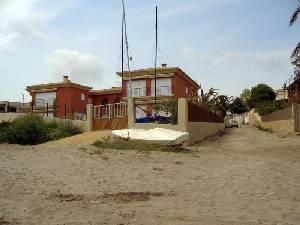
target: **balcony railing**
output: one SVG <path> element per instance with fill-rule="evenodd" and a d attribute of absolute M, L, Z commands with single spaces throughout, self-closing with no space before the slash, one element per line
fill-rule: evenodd
<path fill-rule="evenodd" d="M 106 118 L 121 117 L 126 117 L 127 115 L 127 104 L 125 103 L 117 103 L 115 104 L 111 104 L 103 105 L 93 106 L 94 119 Z"/>
<path fill-rule="evenodd" d="M 154 97 L 155 95 L 155 87 L 146 88 L 134 88 L 136 87 L 132 88 L 132 97 L 143 97 L 150 96 Z M 156 95 L 159 96 L 171 96 L 173 95 L 172 90 L 172 86 L 158 86 L 156 89 Z M 129 97 L 130 95 L 129 89 L 126 89 L 126 96 Z"/>

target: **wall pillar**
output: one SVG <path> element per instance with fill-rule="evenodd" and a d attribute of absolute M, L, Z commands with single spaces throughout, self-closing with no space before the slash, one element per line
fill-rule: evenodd
<path fill-rule="evenodd" d="M 87 104 L 86 108 L 86 112 L 87 126 L 87 131 L 93 131 L 93 118 L 94 120 L 93 116 L 94 118 L 93 111 L 93 104 Z"/>
<path fill-rule="evenodd" d="M 178 101 L 178 126 L 179 126 L 181 131 L 187 132 L 188 130 L 188 103 L 187 98 L 179 98 Z"/>
<path fill-rule="evenodd" d="M 294 124 L 294 131 L 296 132 L 300 132 L 300 112 L 299 108 L 300 108 L 298 104 L 292 104 L 292 109 Z"/>
<path fill-rule="evenodd" d="M 5 104 L 5 107 L 4 112 L 7 113 L 8 111 L 8 104 L 9 103 Z"/>
<path fill-rule="evenodd" d="M 128 127 L 129 129 L 133 129 L 134 128 L 135 118 L 134 100 L 133 98 L 128 98 L 127 105 L 128 103 L 127 107 L 128 123 Z"/>

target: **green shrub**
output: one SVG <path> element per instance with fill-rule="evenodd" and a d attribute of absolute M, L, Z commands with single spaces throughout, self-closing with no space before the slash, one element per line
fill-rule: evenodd
<path fill-rule="evenodd" d="M 257 128 L 261 131 L 272 133 L 273 133 L 273 130 L 270 128 L 265 128 L 261 126 L 257 126 Z"/>
<path fill-rule="evenodd" d="M 49 130 L 42 116 L 35 114 L 28 114 L 26 115 L 18 118 L 13 121 L 8 128 L 6 132 L 6 140 L 8 143 L 21 144 L 29 145 L 34 144 L 39 144 L 46 141 L 50 140 Z"/>
<path fill-rule="evenodd" d="M 68 120 L 65 120 L 58 122 L 58 126 L 59 136 L 60 138 L 65 137 L 73 136 L 74 135 L 81 134 L 83 132 L 81 128 L 73 123 L 72 121 Z"/>
<path fill-rule="evenodd" d="M 1 122 L 0 125 L 0 143 L 1 143 L 5 142 L 6 138 L 6 133 L 11 123 L 9 122 Z"/>
<path fill-rule="evenodd" d="M 0 125 L 0 142 L 6 142 L 14 144 L 33 145 L 42 143 L 48 141 L 66 137 L 71 136 L 82 133 L 82 129 L 68 120 L 58 122 L 55 120 L 47 121 L 46 122 L 42 116 L 35 114 L 27 114 L 27 115 L 20 117 L 16 119 L 12 122 L 8 124 L 4 124 Z"/>
<path fill-rule="evenodd" d="M 269 101 L 265 101 L 263 102 L 257 103 L 256 106 L 256 113 L 257 111 L 260 115 L 264 115 L 274 112 L 277 108 L 274 102 Z"/>

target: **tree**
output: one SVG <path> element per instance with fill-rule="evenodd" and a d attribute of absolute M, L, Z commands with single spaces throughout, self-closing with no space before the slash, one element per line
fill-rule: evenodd
<path fill-rule="evenodd" d="M 222 116 L 225 116 L 226 115 L 226 111 L 230 109 L 230 106 L 232 102 L 232 97 L 230 97 L 226 95 L 218 95 L 215 99 L 215 106 L 214 104 L 215 111 L 219 111 L 220 112 Z"/>
<path fill-rule="evenodd" d="M 291 54 L 292 63 L 294 64 L 296 68 L 295 67 L 295 72 L 299 71 L 297 69 L 299 66 L 298 62 L 299 60 L 300 46 L 300 42 L 299 42 L 294 49 Z M 300 13 L 300 7 L 297 7 L 297 8 L 292 15 L 290 19 L 289 25 L 290 27 L 294 25 L 297 20 Z"/>
<path fill-rule="evenodd" d="M 237 114 L 239 114 L 244 113 L 248 111 L 247 107 L 244 103 L 242 99 L 242 98 L 237 97 L 237 98 L 234 99 L 230 106 L 231 112 Z"/>
<path fill-rule="evenodd" d="M 276 98 L 276 94 L 273 89 L 269 86 L 265 84 L 258 84 L 258 85 L 252 88 L 251 91 L 251 96 L 249 102 L 250 107 L 255 108 L 256 108 L 257 104 L 261 103 L 262 102 L 274 102 L 275 98 Z"/>
<path fill-rule="evenodd" d="M 277 109 L 275 101 L 271 102 L 273 101 L 262 101 L 264 102 L 260 102 L 256 104 L 256 112 L 257 112 L 261 115 L 265 115 L 273 112 Z"/>

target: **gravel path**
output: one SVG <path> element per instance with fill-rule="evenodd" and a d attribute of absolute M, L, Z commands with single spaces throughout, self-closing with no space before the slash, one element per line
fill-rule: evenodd
<path fill-rule="evenodd" d="M 120 224 L 201 225 L 254 225 L 258 224 L 277 225 L 300 225 L 300 137 L 292 135 L 286 137 L 259 131 L 253 128 L 230 129 L 223 137 L 212 139 L 192 148 L 192 152 L 187 154 L 158 152 L 140 153 L 133 151 L 122 151 L 106 150 L 95 154 L 95 149 L 82 139 L 82 143 L 73 144 L 69 140 L 32 147 L 26 147 L 14 145 L 0 145 L 0 224 L 66 224 L 70 225 L 93 224 Z"/>

